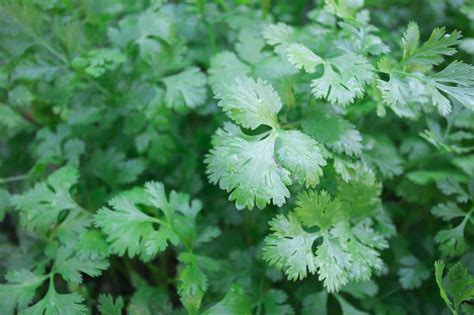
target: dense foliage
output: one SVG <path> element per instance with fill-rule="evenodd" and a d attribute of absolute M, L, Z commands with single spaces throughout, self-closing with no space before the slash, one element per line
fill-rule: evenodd
<path fill-rule="evenodd" d="M 88 0 L 2 0 L 0 6 L 0 314 L 203 314 L 207 315 L 374 314 L 474 314 L 474 66 L 474 3 L 467 0 L 384 1 L 372 0 L 278 1 L 262 0 L 166 1 Z"/>

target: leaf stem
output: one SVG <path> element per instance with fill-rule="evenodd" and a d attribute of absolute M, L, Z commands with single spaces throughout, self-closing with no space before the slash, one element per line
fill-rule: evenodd
<path fill-rule="evenodd" d="M 22 175 L 18 175 L 5 178 L 0 178 L 0 184 L 10 183 L 11 182 L 20 181 L 25 179 L 28 178 L 29 175 L 28 174 L 24 174 Z"/>

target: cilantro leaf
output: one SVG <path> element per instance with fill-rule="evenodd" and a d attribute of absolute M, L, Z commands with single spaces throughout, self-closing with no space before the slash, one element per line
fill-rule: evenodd
<path fill-rule="evenodd" d="M 204 292 L 207 290 L 209 283 L 208 277 L 206 273 L 210 273 L 215 272 L 218 268 L 217 262 L 210 258 L 205 256 L 196 255 L 190 252 L 184 252 L 179 255 L 178 259 L 182 264 L 178 277 L 179 282 L 178 287 L 178 292 L 181 301 L 187 310 L 191 313 L 197 312 L 200 307 Z"/>
<path fill-rule="evenodd" d="M 103 258 L 91 259 L 82 259 L 74 253 L 74 248 L 61 247 L 57 252 L 56 259 L 54 263 L 53 272 L 61 274 L 64 279 L 69 282 L 76 283 L 82 283 L 82 277 L 81 273 L 84 273 L 92 277 L 96 277 L 100 275 L 103 270 L 107 269 L 109 265 L 107 261 Z"/>
<path fill-rule="evenodd" d="M 216 97 L 220 99 L 218 105 L 238 124 L 246 128 L 255 129 L 262 124 L 273 127 L 277 127 L 277 114 L 282 106 L 281 100 L 279 96 L 275 91 L 272 86 L 262 79 L 256 81 L 249 77 L 242 76 L 236 78 L 232 83 L 227 85 L 223 88 L 216 91 Z"/>
<path fill-rule="evenodd" d="M 453 228 L 440 230 L 435 236 L 435 241 L 439 244 L 439 248 L 443 255 L 447 257 L 451 257 L 458 256 L 464 253 L 467 249 L 468 245 L 465 240 L 464 235 L 465 227 L 468 220 L 469 216 L 466 216 L 463 221 Z"/>
<path fill-rule="evenodd" d="M 434 105 L 437 106 L 441 114 L 445 115 L 451 111 L 451 103 L 446 96 L 445 96 L 439 92 L 442 92 L 458 101 L 469 109 L 474 111 L 474 67 L 460 62 L 454 61 L 441 71 L 430 76 L 426 80 L 428 90 L 427 91 L 429 95 L 430 95 Z"/>
<path fill-rule="evenodd" d="M 314 191 L 302 192 L 299 196 L 296 204 L 295 213 L 305 227 L 310 228 L 316 226 L 323 230 L 327 230 L 338 222 L 344 219 L 344 213 L 342 209 L 342 203 L 338 198 L 332 199 L 328 192 L 323 190 L 318 193 Z"/>
<path fill-rule="evenodd" d="M 81 303 L 85 300 L 82 296 L 77 293 L 65 294 L 61 294 L 57 293 L 53 286 L 50 287 L 45 297 L 38 302 L 32 306 L 26 309 L 21 312 L 22 315 L 35 315 L 42 314 L 60 315 L 65 314 L 78 315 L 87 314 L 87 310 L 86 306 Z"/>
<path fill-rule="evenodd" d="M 16 307 L 20 310 L 26 307 L 33 299 L 37 290 L 47 278 L 47 276 L 34 274 L 27 270 L 16 270 L 6 275 L 7 284 L 0 285 L 0 306 L 3 312 L 7 314 L 14 314 Z"/>
<path fill-rule="evenodd" d="M 203 315 L 218 315 L 222 314 L 237 315 L 250 315 L 251 311 L 250 302 L 243 288 L 235 284 L 230 287 L 228 291 L 222 300 L 203 313 Z"/>
<path fill-rule="evenodd" d="M 70 190 L 76 183 L 78 179 L 78 174 L 77 170 L 69 167 L 63 167 L 48 177 L 46 181 L 38 183 L 30 190 L 21 195 L 13 195 L 12 202 L 15 208 L 19 210 L 25 222 L 35 228 L 45 228 L 51 224 L 56 222 L 60 213 L 67 210 L 71 210 L 80 209 L 70 194 Z"/>
<path fill-rule="evenodd" d="M 274 24 L 270 24 L 264 28 L 262 34 L 264 38 L 269 45 L 277 45 L 286 44 L 292 41 L 292 37 L 294 32 L 293 28 L 284 23 L 280 23 Z"/>
<path fill-rule="evenodd" d="M 404 56 L 403 57 L 402 62 L 408 65 L 415 65 L 419 64 L 424 65 L 436 65 L 440 63 L 444 60 L 444 56 L 448 56 L 453 55 L 457 50 L 451 46 L 458 44 L 461 34 L 457 30 L 450 34 L 446 35 L 445 28 L 435 28 L 428 40 L 418 47 L 420 35 L 418 26 L 415 22 L 410 22 L 407 29 L 402 38 Z"/>
<path fill-rule="evenodd" d="M 351 219 L 357 217 L 356 213 L 367 218 L 374 214 L 375 209 L 363 212 L 348 201 L 348 189 L 352 189 L 351 195 L 361 193 L 355 186 L 349 186 L 341 190 L 342 199 L 332 199 L 326 191 L 305 193 L 298 195 L 297 208 L 286 217 L 278 214 L 270 223 L 271 234 L 266 237 L 263 252 L 263 258 L 270 264 L 283 271 L 290 280 L 302 279 L 306 277 L 308 273 L 317 273 L 330 293 L 337 291 L 351 280 L 369 280 L 372 270 L 379 270 L 383 267 L 378 250 L 385 248 L 387 245 L 383 237 L 370 228 L 370 221 L 364 221 L 351 227 Z M 322 242 L 313 253 L 313 244 L 317 239 L 322 239 Z M 302 226 L 313 229 L 320 228 L 315 232 L 306 232 Z M 378 207 L 375 202 L 362 207 Z"/>
<path fill-rule="evenodd" d="M 449 202 L 445 203 L 441 203 L 432 208 L 431 213 L 435 216 L 444 220 L 445 221 L 449 221 L 455 218 L 464 217 L 466 216 L 466 213 L 459 208 L 454 202 Z"/>
<path fill-rule="evenodd" d="M 317 269 L 316 261 L 312 251 L 312 245 L 318 235 L 313 235 L 304 231 L 297 218 L 293 215 L 286 217 L 282 215 L 278 215 L 269 223 L 272 233 L 265 238 L 265 245 L 263 255 L 264 260 L 278 269 L 283 270 L 290 280 L 304 279 L 308 273 L 314 274 Z"/>
<path fill-rule="evenodd" d="M 285 292 L 280 290 L 273 289 L 268 291 L 263 298 L 263 303 L 266 314 L 285 315 L 293 315 L 294 311 L 292 307 L 288 304 L 286 304 L 288 297 Z"/>
<path fill-rule="evenodd" d="M 249 73 L 250 71 L 250 67 L 241 61 L 233 52 L 228 51 L 224 51 L 220 53 L 213 56 L 210 61 L 209 77 L 209 81 L 214 90 L 217 91 L 226 86 L 230 82 L 236 78 Z"/>
<path fill-rule="evenodd" d="M 398 272 L 399 281 L 404 289 L 410 289 L 419 288 L 424 281 L 430 277 L 430 273 L 427 267 L 420 260 L 413 256 L 405 256 L 400 259 L 401 266 Z"/>
<path fill-rule="evenodd" d="M 415 113 L 408 109 L 410 103 L 419 103 L 423 104 L 429 101 L 437 108 L 441 115 L 445 116 L 451 112 L 452 102 L 447 98 L 450 97 L 458 101 L 467 108 L 472 109 L 474 105 L 472 100 L 474 88 L 472 77 L 474 68 L 470 65 L 455 61 L 451 63 L 441 71 L 426 75 L 417 69 L 421 67 L 437 65 L 443 61 L 445 56 L 449 56 L 457 52 L 452 46 L 456 45 L 461 35 L 456 31 L 446 36 L 444 27 L 434 29 L 429 39 L 419 48 L 418 45 L 420 36 L 418 27 L 415 23 L 411 22 L 402 40 L 403 57 L 399 63 L 393 64 L 386 58 L 379 61 L 379 69 L 391 75 L 388 81 L 379 80 L 378 85 L 385 103 L 401 116 L 414 117 Z M 408 89 L 411 84 L 419 85 L 418 92 L 414 93 L 413 89 Z"/>
<path fill-rule="evenodd" d="M 178 109 L 191 108 L 195 108 L 205 102 L 207 94 L 206 86 L 206 76 L 196 67 L 191 67 L 177 74 L 163 78 L 163 82 L 166 87 L 166 92 L 165 99 L 168 106 Z"/>
<path fill-rule="evenodd" d="M 94 222 L 96 226 L 101 228 L 107 236 L 107 240 L 110 244 L 111 251 L 119 255 L 123 255 L 127 252 L 128 256 L 133 257 L 143 251 L 145 246 L 145 241 L 154 230 L 153 225 L 157 220 L 141 211 L 140 211 L 136 204 L 124 197 L 116 197 L 109 202 L 111 208 L 105 207 L 100 209 L 94 217 Z"/>
<path fill-rule="evenodd" d="M 322 290 L 322 291 L 317 293 L 313 293 L 305 297 L 303 301 L 303 305 L 302 314 L 305 315 L 309 315 L 317 313 L 323 315 L 327 315 L 327 302 L 328 294 L 326 290 Z"/>
<path fill-rule="evenodd" d="M 326 161 L 323 157 L 317 142 L 307 135 L 299 131 L 292 130 L 290 131 L 283 131 L 278 134 L 278 139 L 281 143 L 277 143 L 277 149 L 276 157 L 283 167 L 290 171 L 293 177 L 295 177 L 299 183 L 303 184 L 305 183 L 307 187 L 313 187 L 319 184 L 319 179 L 323 174 L 322 167 L 326 165 Z"/>
<path fill-rule="evenodd" d="M 99 297 L 99 304 L 98 308 L 102 315 L 121 315 L 124 304 L 122 297 L 118 297 L 114 302 L 114 300 L 112 296 L 107 294 L 101 294 Z"/>
<path fill-rule="evenodd" d="M 212 142 L 214 147 L 206 158 L 208 168 L 209 180 L 213 183 L 219 182 L 220 188 L 231 192 L 229 199 L 235 201 L 238 209 L 247 208 L 251 209 L 256 205 L 261 208 L 271 201 L 275 204 L 281 206 L 289 196 L 289 192 L 285 185 L 291 184 L 290 173 L 275 162 L 274 153 L 276 137 L 274 133 L 263 139 L 244 135 L 237 126 L 228 123 L 223 129 L 219 129 L 214 136 Z"/>
<path fill-rule="evenodd" d="M 436 279 L 440 292 L 441 296 L 450 310 L 455 314 L 457 314 L 463 302 L 471 302 L 474 298 L 474 279 L 460 262 L 451 267 L 444 278 L 443 277 L 445 266 L 444 262 L 438 260 L 435 264 L 435 271 Z"/>
<path fill-rule="evenodd" d="M 110 148 L 105 151 L 99 150 L 95 151 L 92 155 L 91 165 L 93 169 L 94 174 L 108 184 L 113 187 L 115 186 L 132 182 L 144 171 L 145 167 L 144 162 L 140 159 L 128 159 L 124 153 L 114 148 Z"/>
<path fill-rule="evenodd" d="M 102 48 L 104 49 L 97 49 L 89 51 L 85 56 L 81 57 L 77 57 L 72 61 L 72 65 L 81 69 L 86 73 L 91 76 L 95 78 L 103 76 L 107 71 L 111 71 L 116 69 L 121 64 L 126 60 L 126 56 L 116 49 Z"/>
<path fill-rule="evenodd" d="M 373 75 L 373 68 L 364 57 L 354 54 L 346 54 L 339 57 L 333 58 L 324 63 L 324 74 L 320 78 L 312 80 L 311 84 L 312 92 L 317 98 L 325 98 L 329 101 L 338 105 L 345 106 L 353 102 L 355 98 L 363 96 L 364 92 L 364 85 L 372 79 Z"/>
<path fill-rule="evenodd" d="M 354 101 L 356 97 L 361 97 L 364 93 L 364 86 L 373 78 L 373 66 L 362 56 L 351 53 L 347 53 L 337 57 L 324 59 L 314 53 L 302 44 L 291 44 L 286 49 L 289 62 L 299 69 L 303 69 L 309 73 L 315 73 L 317 65 L 323 65 L 323 75 L 311 81 L 312 92 L 316 98 L 324 98 L 333 103 L 338 105 L 345 106 Z"/>
<path fill-rule="evenodd" d="M 158 182 L 147 182 L 144 190 L 140 190 L 137 195 L 129 194 L 124 194 L 115 197 L 109 201 L 109 207 L 103 207 L 96 214 L 93 220 L 96 226 L 101 228 L 107 236 L 107 240 L 110 244 L 110 251 L 121 256 L 126 253 L 130 258 L 140 254 L 142 259 L 146 260 L 165 250 L 169 243 L 176 245 L 183 243 L 188 246 L 196 240 L 196 229 L 195 218 L 203 205 L 197 200 L 190 201 L 189 195 L 172 191 L 167 199 L 163 184 Z"/>
<path fill-rule="evenodd" d="M 302 70 L 302 69 L 308 73 L 312 73 L 316 72 L 316 66 L 324 64 L 324 60 L 309 49 L 305 45 L 294 43 L 289 45 L 286 49 L 287 56 L 290 63 L 294 65 L 297 69 Z"/>
<path fill-rule="evenodd" d="M 272 130 L 253 136 L 249 136 L 243 133 L 238 126 L 228 123 L 221 129 L 217 131 L 212 140 L 213 148 L 207 156 L 205 161 L 208 165 L 207 172 L 212 183 L 219 183 L 220 187 L 230 192 L 230 200 L 235 200 L 238 209 L 246 208 L 251 209 L 256 205 L 260 208 L 271 202 L 276 205 L 281 206 L 289 196 L 289 192 L 286 186 L 292 184 L 292 178 L 309 187 L 317 185 L 322 174 L 322 167 L 326 165 L 317 142 L 305 134 L 295 130 L 286 131 L 279 127 L 277 115 L 282 106 L 280 97 L 269 84 L 261 80 L 255 81 L 248 77 L 238 77 L 235 82 L 216 92 L 216 96 L 221 98 L 219 104 L 233 120 L 247 128 L 254 129 L 262 125 L 270 126 Z"/>

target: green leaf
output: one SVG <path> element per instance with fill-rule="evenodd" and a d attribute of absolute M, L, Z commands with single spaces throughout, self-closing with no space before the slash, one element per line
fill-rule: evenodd
<path fill-rule="evenodd" d="M 230 287 L 230 288 L 223 299 L 219 302 L 203 313 L 203 315 L 250 315 L 251 313 L 250 301 L 249 301 L 248 297 L 243 288 L 235 284 Z"/>
<path fill-rule="evenodd" d="M 355 98 L 363 96 L 365 84 L 372 80 L 374 70 L 371 64 L 367 61 L 365 57 L 352 53 L 347 53 L 341 56 L 325 59 L 318 56 L 301 44 L 292 44 L 286 49 L 289 62 L 299 69 L 303 69 L 309 73 L 314 73 L 319 64 L 323 64 L 323 72 L 321 77 L 311 80 L 311 91 L 316 98 L 322 98 L 326 99 L 330 102 L 342 106 L 346 106 L 351 103 L 354 102 Z"/>
<path fill-rule="evenodd" d="M 328 292 L 337 292 L 340 288 L 348 283 L 349 279 L 347 270 L 350 270 L 351 265 L 350 264 L 351 257 L 344 249 L 337 239 L 330 236 L 331 235 L 326 234 L 321 245 L 317 248 L 316 253 L 317 257 L 315 263 L 318 269 L 319 279 L 320 281 L 324 281 L 324 286 L 327 288 Z"/>
<path fill-rule="evenodd" d="M 413 22 L 410 22 L 402 40 L 403 44 L 404 54 L 403 62 L 409 65 L 435 65 L 439 64 L 444 60 L 444 56 L 452 56 L 457 50 L 451 46 L 458 44 L 461 34 L 459 30 L 447 35 L 444 27 L 434 29 L 429 39 L 420 46 L 422 47 L 418 47 L 419 37 L 419 30 L 417 24 Z"/>
<path fill-rule="evenodd" d="M 447 178 L 449 179 L 442 180 L 437 182 L 436 184 L 439 190 L 440 189 L 445 195 L 450 196 L 455 196 L 457 201 L 458 202 L 463 203 L 467 202 L 471 198 L 467 192 L 463 189 L 458 181 L 452 178 Z"/>
<path fill-rule="evenodd" d="M 290 171 L 293 177 L 301 184 L 306 184 L 307 187 L 313 187 L 319 184 L 319 178 L 322 177 L 323 173 L 322 167 L 326 165 L 326 161 L 323 157 L 317 142 L 307 135 L 299 131 L 292 130 L 290 131 L 282 131 L 278 133 L 277 148 L 276 157 L 283 167 Z"/>
<path fill-rule="evenodd" d="M 266 292 L 263 299 L 263 304 L 266 314 L 283 315 L 293 315 L 294 311 L 292 307 L 288 304 L 286 304 L 288 298 L 287 294 L 283 291 L 274 289 L 271 289 Z"/>
<path fill-rule="evenodd" d="M 215 272 L 218 268 L 218 263 L 209 257 L 196 255 L 190 252 L 184 252 L 179 255 L 178 259 L 183 265 L 178 275 L 179 284 L 178 285 L 178 292 L 181 301 L 189 313 L 193 314 L 199 310 L 203 296 L 207 289 L 209 284 L 208 276 L 205 274 Z"/>
<path fill-rule="evenodd" d="M 470 65 L 462 63 L 463 62 L 454 61 L 441 71 L 430 76 L 425 79 L 427 86 L 427 92 L 431 97 L 434 104 L 442 115 L 447 115 L 451 110 L 451 103 L 443 93 L 456 100 L 467 108 L 474 111 L 474 67 Z"/>
<path fill-rule="evenodd" d="M 140 159 L 128 159 L 124 153 L 119 151 L 115 147 L 111 147 L 105 151 L 99 150 L 95 151 L 92 155 L 91 165 L 95 175 L 104 181 L 104 182 L 113 187 L 118 185 L 130 183 L 136 180 L 139 175 L 144 171 L 145 167 L 144 162 Z"/>
<path fill-rule="evenodd" d="M 272 127 L 278 126 L 277 119 L 277 115 L 282 106 L 281 100 L 279 96 L 270 84 L 260 78 L 256 81 L 249 77 L 245 76 L 241 76 L 236 78 L 233 82 L 216 91 L 216 96 L 219 100 L 218 105 L 223 108 L 227 115 L 238 124 L 246 128 L 255 129 L 261 125 L 266 125 Z"/>
<path fill-rule="evenodd" d="M 88 52 L 85 56 L 79 57 L 74 58 L 72 62 L 73 66 L 83 70 L 84 72 L 93 77 L 96 78 L 103 76 L 106 72 L 114 70 L 118 68 L 121 64 L 125 62 L 126 56 L 116 49 L 104 48 L 100 49 L 95 49 Z"/>
<path fill-rule="evenodd" d="M 451 257 L 458 256 L 462 254 L 467 250 L 468 246 L 465 240 L 464 235 L 465 227 L 468 220 L 470 216 L 466 216 L 461 223 L 459 223 L 456 227 L 449 229 L 444 229 L 439 231 L 435 236 L 435 242 L 438 243 L 441 253 L 446 257 Z"/>
<path fill-rule="evenodd" d="M 56 292 L 53 286 L 50 287 L 46 296 L 34 305 L 20 312 L 21 315 L 61 315 L 65 314 L 70 315 L 83 315 L 87 314 L 87 310 L 86 306 L 82 304 L 84 300 L 82 296 L 76 293 L 68 294 L 60 294 Z"/>
<path fill-rule="evenodd" d="M 101 294 L 98 299 L 99 300 L 99 304 L 98 309 L 103 315 L 121 315 L 124 304 L 122 297 L 119 296 L 114 303 L 114 300 L 112 296 L 108 294 Z"/>
<path fill-rule="evenodd" d="M 206 76 L 196 67 L 191 67 L 177 74 L 162 79 L 166 87 L 165 99 L 168 107 L 171 107 L 177 109 L 191 108 L 192 109 L 197 107 L 205 102 L 207 96 L 206 81 Z"/>
<path fill-rule="evenodd" d="M 117 196 L 108 202 L 110 206 L 100 209 L 94 217 L 94 222 L 96 226 L 101 228 L 106 235 L 112 252 L 121 256 L 127 253 L 130 258 L 139 254 L 143 260 L 148 259 L 167 248 L 168 242 L 174 245 L 181 243 L 189 245 L 195 241 L 196 235 L 195 217 L 202 208 L 201 202 L 197 200 L 190 201 L 189 195 L 172 191 L 167 199 L 163 183 L 156 182 L 147 182 L 144 190 L 127 193 Z M 153 211 L 150 207 L 154 207 Z"/>
<path fill-rule="evenodd" d="M 342 210 L 342 203 L 338 198 L 332 199 L 330 195 L 326 191 L 322 190 L 321 192 L 311 191 L 303 192 L 299 194 L 296 202 L 297 206 L 295 209 L 295 213 L 304 226 L 310 228 L 316 226 L 323 230 L 327 230 L 338 222 L 344 219 L 344 214 Z"/>
<path fill-rule="evenodd" d="M 333 108 L 329 105 L 317 104 L 319 105 L 309 109 L 304 115 L 302 125 L 303 131 L 317 140 L 327 145 L 335 145 L 345 134 L 351 130 L 352 126 L 349 122 L 333 112 Z"/>
<path fill-rule="evenodd" d="M 402 174 L 404 161 L 400 154 L 398 153 L 397 149 L 390 139 L 386 137 L 378 137 L 369 140 L 367 145 L 362 156 L 364 161 L 372 166 L 376 167 L 379 171 L 384 177 L 389 179 L 394 177 L 394 176 Z"/>
<path fill-rule="evenodd" d="M 252 210 L 256 203 L 258 208 L 262 208 L 271 202 L 276 205 L 281 206 L 289 196 L 289 192 L 286 186 L 292 183 L 291 177 L 308 187 L 315 187 L 319 182 L 319 178 L 322 174 L 322 166 L 326 165 L 317 142 L 305 134 L 295 130 L 281 130 L 278 125 L 277 114 L 282 105 L 280 98 L 271 85 L 259 79 L 255 81 L 248 77 L 240 77 L 215 94 L 222 100 L 218 103 L 234 121 L 247 128 L 255 129 L 261 125 L 271 126 L 272 130 L 253 136 L 248 136 L 242 132 L 238 126 L 228 123 L 221 129 L 217 131 L 212 140 L 213 148 L 204 160 L 208 164 L 207 171 L 211 183 L 219 183 L 220 188 L 230 192 L 230 200 L 235 200 L 238 209 L 248 208 Z"/>
<path fill-rule="evenodd" d="M 435 277 L 440 293 L 440 295 L 450 310 L 454 311 L 452 307 L 452 303 L 449 299 L 447 294 L 443 286 L 443 276 L 445 267 L 445 263 L 444 262 L 439 260 L 435 262 Z"/>
<path fill-rule="evenodd" d="M 348 186 L 343 189 L 343 200 L 331 198 L 327 192 L 323 191 L 319 193 L 314 192 L 304 193 L 298 195 L 297 208 L 286 217 L 278 214 L 270 223 L 271 234 L 265 238 L 263 250 L 263 258 L 271 265 L 284 272 L 290 280 L 304 279 L 308 273 L 313 274 L 317 272 L 319 276 L 319 280 L 324 281 L 324 285 L 330 293 L 337 291 L 351 280 L 359 280 L 368 281 L 373 270 L 381 270 L 383 266 L 378 250 L 386 248 L 387 244 L 383 236 L 379 234 L 371 228 L 371 222 L 368 218 L 376 213 L 373 209 L 367 211 L 359 209 L 350 202 L 344 203 L 344 200 L 353 199 L 353 195 L 364 194 L 357 186 Z M 367 219 L 351 227 L 350 220 L 359 216 Z M 313 253 L 313 245 L 318 238 L 323 240 Z M 361 208 L 371 207 L 375 204 L 368 203 Z M 304 231 L 303 226 L 309 228 L 312 232 Z M 319 229 L 314 231 L 316 225 Z M 380 200 L 375 200 L 377 205 Z M 352 189 L 351 193 L 347 192 Z M 379 199 L 375 196 L 371 197 Z"/>
<path fill-rule="evenodd" d="M 19 113 L 15 111 L 11 108 L 5 105 L 1 104 L 0 105 L 0 126 L 2 126 L 14 133 L 23 129 L 27 129 L 30 125 Z"/>
<path fill-rule="evenodd" d="M 344 209 L 348 218 L 353 218 L 370 216 L 377 213 L 382 208 L 380 197 L 382 190 L 382 185 L 375 180 L 374 176 L 370 173 L 366 174 L 361 174 L 356 178 L 349 182 L 340 181 L 338 187 L 338 198 L 342 201 Z"/>
<path fill-rule="evenodd" d="M 36 62 L 28 61 L 22 63 L 17 66 L 14 71 L 12 75 L 12 79 L 17 80 L 32 80 L 30 81 L 40 80 L 51 81 L 56 78 L 56 77 L 60 71 L 65 68 L 63 65 L 57 64 L 52 63 L 42 59 L 38 59 Z"/>
<path fill-rule="evenodd" d="M 284 271 L 289 280 L 296 280 L 305 278 L 308 273 L 314 274 L 317 269 L 316 260 L 312 251 L 312 245 L 318 236 L 305 232 L 296 217 L 290 214 L 288 217 L 282 215 L 278 215 L 269 222 L 272 233 L 265 238 L 265 245 L 263 251 L 263 257 L 269 264 L 274 266 L 278 269 Z"/>
<path fill-rule="evenodd" d="M 302 315 L 312 315 L 314 314 L 327 315 L 327 304 L 328 294 L 326 290 L 322 290 L 322 291 L 318 293 L 314 293 L 309 295 L 304 298 L 303 303 Z"/>
<path fill-rule="evenodd" d="M 250 67 L 241 61 L 233 52 L 228 51 L 224 51 L 213 56 L 210 61 L 209 76 L 209 82 L 215 91 L 222 89 L 236 78 L 248 74 L 250 71 Z"/>
<path fill-rule="evenodd" d="M 320 78 L 311 80 L 311 91 L 316 98 L 325 98 L 330 102 L 338 105 L 345 106 L 353 102 L 355 98 L 363 96 L 365 84 L 369 82 L 373 76 L 373 67 L 364 57 L 354 54 L 347 54 L 327 60 L 324 64 L 324 73 Z"/>
<path fill-rule="evenodd" d="M 474 156 L 470 155 L 459 157 L 452 159 L 452 163 L 460 169 L 469 176 L 474 176 Z"/>
<path fill-rule="evenodd" d="M 45 228 L 57 221 L 60 213 L 66 210 L 80 209 L 70 194 L 70 190 L 76 183 L 78 179 L 78 174 L 77 170 L 69 167 L 63 167 L 49 176 L 46 181 L 38 183 L 31 189 L 21 195 L 13 195 L 12 202 L 15 208 L 19 210 L 26 223 L 34 228 Z"/>
<path fill-rule="evenodd" d="M 83 281 L 81 273 L 84 273 L 92 277 L 97 277 L 105 270 L 109 267 L 109 263 L 105 259 L 101 258 L 93 259 L 82 259 L 74 253 L 74 248 L 60 247 L 57 252 L 55 263 L 54 262 L 53 272 L 58 273 L 68 282 L 76 283 L 79 284 Z"/>
<path fill-rule="evenodd" d="M 357 309 L 339 295 L 335 295 L 335 296 L 341 307 L 343 315 L 368 315 L 369 313 L 364 312 Z"/>
<path fill-rule="evenodd" d="M 14 314 L 17 307 L 19 311 L 24 308 L 34 299 L 36 291 L 48 277 L 46 276 L 34 274 L 30 271 L 21 269 L 11 272 L 6 275 L 7 284 L 0 284 L 0 309 L 7 315 Z"/>
<path fill-rule="evenodd" d="M 448 307 L 452 310 L 453 314 L 457 314 L 463 302 L 471 302 L 474 298 L 474 279 L 460 262 L 451 267 L 448 271 L 445 278 L 443 280 L 443 275 L 445 264 L 441 261 L 437 261 L 435 264 L 435 269 L 436 279 L 440 292 L 440 294 Z"/>
<path fill-rule="evenodd" d="M 110 248 L 111 252 L 121 255 L 127 253 L 129 257 L 133 257 L 144 251 L 146 241 L 153 231 L 153 223 L 156 223 L 154 218 L 144 213 L 131 201 L 124 197 L 116 197 L 109 201 L 110 208 L 106 207 L 101 208 L 94 217 L 94 222 L 96 226 L 101 228 L 107 236 L 107 240 L 110 244 Z"/>
<path fill-rule="evenodd" d="M 303 45 L 294 43 L 287 46 L 286 51 L 287 57 L 289 62 L 294 65 L 297 69 L 302 70 L 302 69 L 308 73 L 313 73 L 316 71 L 316 67 L 323 64 L 324 60 L 309 49 Z"/>
<path fill-rule="evenodd" d="M 241 59 L 251 64 L 257 65 L 265 59 L 269 57 L 267 53 L 263 53 L 262 51 L 265 45 L 265 43 L 261 36 L 257 33 L 252 32 L 247 29 L 242 29 L 239 33 L 238 38 L 238 42 L 235 46 L 236 50 L 239 55 Z"/>
<path fill-rule="evenodd" d="M 472 110 L 474 106 L 473 96 L 474 90 L 474 82 L 472 78 L 474 71 L 472 66 L 456 61 L 452 62 L 440 72 L 424 75 L 417 70 L 416 66 L 422 67 L 437 65 L 443 61 L 445 56 L 449 56 L 457 52 L 452 46 L 456 45 L 461 35 L 457 30 L 446 36 L 444 28 L 435 28 L 430 37 L 422 46 L 418 48 L 419 34 L 418 26 L 411 22 L 402 40 L 404 53 L 403 58 L 397 66 L 388 66 L 387 59 L 379 63 L 379 69 L 390 74 L 389 81 L 378 80 L 378 84 L 384 103 L 390 106 L 399 116 L 414 118 L 417 114 L 411 107 L 413 103 L 425 104 L 429 102 L 436 106 L 440 114 L 446 116 L 451 110 L 452 105 L 450 98 L 457 100 L 466 107 Z"/>
<path fill-rule="evenodd" d="M 167 292 L 160 287 L 153 287 L 146 284 L 145 280 L 141 279 L 137 275 L 132 275 L 132 281 L 134 284 L 135 290 L 127 306 L 127 313 L 131 315 L 144 315 L 167 314 L 172 314 L 172 306 Z"/>
<path fill-rule="evenodd" d="M 278 45 L 286 44 L 293 41 L 292 38 L 294 29 L 286 24 L 280 22 L 276 24 L 271 24 L 265 27 L 262 32 L 262 35 L 268 44 L 273 46 Z"/>
<path fill-rule="evenodd" d="M 391 73 L 389 81 L 378 80 L 377 84 L 382 96 L 383 103 L 387 105 L 400 117 L 414 119 L 419 115 L 419 110 L 416 105 L 426 102 L 425 88 L 424 85 L 417 80 L 412 78 L 402 76 L 396 73 Z"/>
<path fill-rule="evenodd" d="M 272 201 L 276 205 L 281 206 L 290 195 L 286 185 L 291 185 L 290 172 L 276 163 L 274 153 L 276 135 L 272 134 L 263 139 L 244 135 L 236 125 L 226 124 L 224 128 L 217 131 L 212 140 L 213 148 L 205 160 L 208 165 L 207 172 L 211 183 L 219 183 L 220 188 L 231 192 L 229 199 L 236 201 L 236 208 L 241 209 L 246 208 L 252 209 L 256 203 L 260 209 Z"/>
<path fill-rule="evenodd" d="M 423 281 L 427 280 L 430 276 L 430 272 L 426 265 L 414 256 L 405 256 L 400 259 L 401 266 L 398 272 L 399 281 L 401 285 L 405 290 L 409 290 L 413 289 L 418 288 L 422 285 Z"/>
<path fill-rule="evenodd" d="M 441 203 L 432 208 L 431 213 L 435 216 L 445 221 L 449 221 L 455 218 L 464 217 L 468 215 L 458 207 L 455 203 L 451 202 L 446 202 L 448 203 Z"/>
<path fill-rule="evenodd" d="M 113 44 L 121 48 L 126 48 L 132 44 L 138 46 L 140 57 L 149 64 L 155 65 L 159 65 L 164 68 L 174 67 L 182 61 L 183 45 L 179 41 L 173 19 L 170 15 L 161 11 L 155 11 L 151 9 L 140 12 L 138 16 L 130 15 L 126 16 L 118 23 L 118 27 L 110 27 L 108 30 L 108 37 Z"/>
<path fill-rule="evenodd" d="M 105 235 L 96 229 L 89 229 L 80 235 L 78 240 L 74 247 L 80 260 L 85 260 L 89 259 L 93 260 L 102 257 L 107 257 L 109 254 L 109 245 L 106 240 Z"/>
<path fill-rule="evenodd" d="M 403 35 L 402 39 L 402 43 L 403 53 L 405 57 L 406 58 L 414 54 L 417 50 L 420 38 L 420 33 L 418 25 L 414 22 L 412 21 L 408 23 L 407 29 Z"/>

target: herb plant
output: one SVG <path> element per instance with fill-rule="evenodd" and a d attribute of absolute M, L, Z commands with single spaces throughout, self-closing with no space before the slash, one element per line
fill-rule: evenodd
<path fill-rule="evenodd" d="M 467 0 L 378 1 L 374 0 L 277 1 L 263 0 L 166 1 L 86 0 L 2 0 L 0 4 L 0 314 L 90 314 L 310 315 L 315 314 L 474 314 L 474 66 L 474 2 Z"/>

